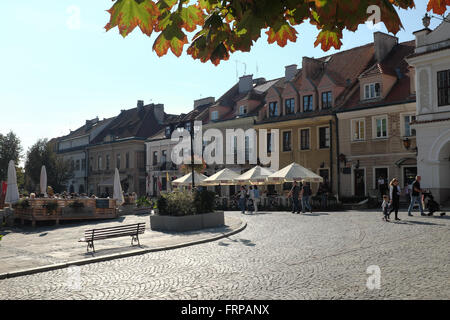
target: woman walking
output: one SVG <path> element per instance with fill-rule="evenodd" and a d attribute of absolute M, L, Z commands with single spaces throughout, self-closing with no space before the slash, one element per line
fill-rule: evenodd
<path fill-rule="evenodd" d="M 389 185 L 389 188 L 390 202 L 391 208 L 389 214 L 395 211 L 395 220 L 402 220 L 398 218 L 398 213 L 400 201 L 401 187 L 400 189 L 398 178 L 393 178 Z"/>

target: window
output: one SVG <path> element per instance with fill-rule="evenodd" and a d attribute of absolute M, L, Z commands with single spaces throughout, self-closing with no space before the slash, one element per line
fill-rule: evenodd
<path fill-rule="evenodd" d="M 192 123 L 188 122 L 186 124 L 185 122 L 185 127 L 184 127 L 186 131 L 190 132 L 191 130 L 191 124 Z"/>
<path fill-rule="evenodd" d="M 121 165 L 121 156 L 122 155 L 118 154 L 116 156 L 116 165 L 117 169 L 120 169 Z"/>
<path fill-rule="evenodd" d="M 167 192 L 167 179 L 166 177 L 162 177 L 161 180 L 161 190 L 166 190 Z"/>
<path fill-rule="evenodd" d="M 272 151 L 272 135 L 269 131 L 267 134 L 267 153 L 271 153 Z"/>
<path fill-rule="evenodd" d="M 159 152 L 155 151 L 153 153 L 153 162 L 152 162 L 154 166 L 157 165 L 157 157 L 158 153 Z"/>
<path fill-rule="evenodd" d="M 443 71 L 437 72 L 438 98 L 438 106 L 443 106 L 450 105 L 450 70 L 447 70 Z"/>
<path fill-rule="evenodd" d="M 126 158 L 125 157 L 126 164 L 126 168 L 127 170 L 130 166 L 129 165 L 129 153 L 127 152 L 125 156 Z"/>
<path fill-rule="evenodd" d="M 167 162 L 167 150 L 163 150 L 162 153 L 161 159 L 161 163 L 163 163 L 163 164 Z"/>
<path fill-rule="evenodd" d="M 75 164 L 74 160 L 71 160 L 70 164 L 71 162 L 71 170 L 73 171 L 75 168 Z"/>
<path fill-rule="evenodd" d="M 292 150 L 291 145 L 291 131 L 286 131 L 284 132 L 283 133 L 283 151 L 290 151 Z"/>
<path fill-rule="evenodd" d="M 106 170 L 109 170 L 110 168 L 110 156 L 108 155 L 106 155 Z"/>
<path fill-rule="evenodd" d="M 326 92 L 323 92 L 322 95 L 322 109 L 327 109 L 332 107 L 332 92 L 330 91 Z"/>
<path fill-rule="evenodd" d="M 414 115 L 405 115 L 403 116 L 404 124 L 404 136 L 410 137 L 411 136 L 416 136 L 416 131 L 415 129 L 411 128 L 410 123 L 416 119 L 416 116 Z"/>
<path fill-rule="evenodd" d="M 309 150 L 310 148 L 310 129 L 301 129 L 300 132 L 300 149 L 303 150 Z"/>
<path fill-rule="evenodd" d="M 247 114 L 247 107 L 243 105 L 239 107 L 239 115 L 243 115 Z"/>
<path fill-rule="evenodd" d="M 81 164 L 81 169 L 84 170 L 86 169 L 86 159 L 82 159 Z"/>
<path fill-rule="evenodd" d="M 269 105 L 269 117 L 273 117 L 278 116 L 278 106 L 277 102 L 270 102 Z"/>
<path fill-rule="evenodd" d="M 250 153 L 249 151 L 250 147 L 250 143 L 249 136 L 245 136 L 245 161 L 249 161 L 250 157 L 249 158 Z"/>
<path fill-rule="evenodd" d="M 165 133 L 166 137 L 170 137 L 172 132 L 171 131 L 171 126 L 166 126 L 165 131 Z"/>
<path fill-rule="evenodd" d="M 103 169 L 102 158 L 101 156 L 98 156 L 98 170 L 102 170 Z"/>
<path fill-rule="evenodd" d="M 384 116 L 382 117 L 375 118 L 375 137 L 378 138 L 386 138 L 387 136 L 387 117 Z"/>
<path fill-rule="evenodd" d="M 215 121 L 218 120 L 218 115 L 219 117 L 218 111 L 212 111 L 211 114 L 211 120 Z"/>
<path fill-rule="evenodd" d="M 320 127 L 319 130 L 319 148 L 321 149 L 330 147 L 330 128 L 328 127 Z"/>
<path fill-rule="evenodd" d="M 80 170 L 80 160 L 76 160 L 75 165 L 75 170 L 78 171 Z"/>
<path fill-rule="evenodd" d="M 360 141 L 365 140 L 365 120 L 363 119 L 354 119 L 356 120 L 352 120 L 352 141 Z"/>
<path fill-rule="evenodd" d="M 364 87 L 365 92 L 364 94 L 364 98 L 367 99 L 371 99 L 380 97 L 381 93 L 380 84 L 378 83 L 373 83 L 369 84 L 366 84 Z"/>
<path fill-rule="evenodd" d="M 295 113 L 295 99 L 293 98 L 289 99 L 286 99 L 285 102 L 285 113 L 286 115 Z"/>
<path fill-rule="evenodd" d="M 304 112 L 308 112 L 313 111 L 313 96 L 311 95 L 307 95 L 309 96 L 303 96 L 303 110 Z"/>

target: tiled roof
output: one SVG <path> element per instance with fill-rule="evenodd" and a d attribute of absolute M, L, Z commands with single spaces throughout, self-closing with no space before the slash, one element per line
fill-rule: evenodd
<path fill-rule="evenodd" d="M 348 100 L 342 106 L 337 109 L 337 112 L 343 112 L 392 104 L 397 103 L 403 103 L 415 101 L 415 96 L 410 91 L 410 85 L 409 68 L 405 58 L 414 51 L 415 45 L 415 41 L 408 41 L 396 45 L 382 62 L 371 67 L 367 70 L 378 70 L 382 73 L 391 75 L 396 77 L 397 81 L 384 99 L 365 101 L 361 101 L 359 87 L 359 83 L 353 88 L 353 92 Z"/>
<path fill-rule="evenodd" d="M 107 135 L 111 135 L 115 137 L 115 139 L 122 139 L 134 137 L 139 138 L 147 138 L 155 134 L 163 126 L 157 120 L 154 113 L 155 104 L 142 106 L 142 109 L 135 108 L 127 110 L 123 110 L 91 143 L 101 143 Z M 164 113 L 165 121 L 174 116 Z"/>
<path fill-rule="evenodd" d="M 71 132 L 70 134 L 57 138 L 60 141 L 70 139 L 72 139 L 90 134 L 92 131 L 100 126 L 110 123 L 116 117 L 111 117 L 111 118 L 100 120 L 97 122 L 89 126 L 86 124 Z M 92 121 L 94 120 L 89 120 Z"/>

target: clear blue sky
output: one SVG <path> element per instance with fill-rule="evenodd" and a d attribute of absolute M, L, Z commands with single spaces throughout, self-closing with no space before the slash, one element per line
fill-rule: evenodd
<path fill-rule="evenodd" d="M 217 68 L 210 63 L 203 64 L 184 54 L 178 59 L 170 53 L 160 59 L 152 50 L 154 36 L 148 38 L 137 29 L 125 39 L 119 35 L 117 28 L 105 33 L 104 26 L 108 21 L 109 15 L 106 11 L 113 3 L 109 0 L 25 0 L 21 1 L 2 1 L 2 17 L 0 24 L 2 35 L 0 42 L 0 134 L 13 130 L 20 138 L 25 151 L 40 138 L 51 138 L 67 134 L 84 124 L 85 119 L 110 117 L 118 114 L 121 109 L 135 108 L 138 98 L 146 102 L 163 103 L 168 114 L 185 112 L 192 108 L 194 99 L 210 96 L 218 97 L 236 82 L 236 69 L 239 76 L 244 74 L 244 62 L 246 66 L 246 73 L 269 79 L 284 76 L 284 66 L 292 64 L 301 65 L 302 56 L 319 57 L 335 51 L 324 53 L 313 45 L 318 31 L 308 23 L 298 27 L 299 37 L 296 43 L 290 43 L 284 48 L 268 44 L 264 33 L 250 53 L 237 53 L 232 55 L 229 61 L 222 62 Z M 397 34 L 401 41 L 413 40 L 412 32 L 422 28 L 421 19 L 426 10 L 426 1 L 416 1 L 416 9 L 399 11 L 405 29 Z M 362 24 L 356 33 L 345 32 L 342 50 L 372 42 L 374 30 Z M 440 22 L 436 19 L 432 19 L 431 29 Z M 74 19 L 79 10 L 79 26 Z M 383 24 L 380 31 L 386 32 Z"/>

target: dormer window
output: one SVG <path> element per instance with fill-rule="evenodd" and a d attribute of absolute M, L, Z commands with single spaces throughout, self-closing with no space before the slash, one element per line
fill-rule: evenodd
<path fill-rule="evenodd" d="M 185 123 L 185 131 L 186 129 L 189 133 L 191 130 L 191 124 L 192 123 L 189 122 Z"/>
<path fill-rule="evenodd" d="M 170 137 L 171 135 L 171 126 L 166 126 L 165 131 L 165 133 L 166 137 Z"/>
<path fill-rule="evenodd" d="M 327 91 L 322 93 L 322 109 L 328 109 L 332 107 L 332 93 L 331 91 Z"/>
<path fill-rule="evenodd" d="M 247 114 L 247 106 L 243 105 L 239 107 L 239 115 L 243 115 Z"/>
<path fill-rule="evenodd" d="M 306 95 L 308 96 L 303 96 L 303 110 L 304 112 L 308 112 L 313 111 L 313 96 L 311 95 Z"/>
<path fill-rule="evenodd" d="M 278 116 L 278 106 L 277 102 L 270 102 L 269 105 L 269 117 L 273 117 Z"/>
<path fill-rule="evenodd" d="M 364 87 L 364 99 L 372 99 L 377 98 L 381 96 L 381 88 L 380 83 L 369 83 L 371 84 L 366 84 Z"/>
<path fill-rule="evenodd" d="M 295 112 L 295 99 L 293 98 L 289 99 L 286 99 L 285 102 L 285 115 L 292 114 Z"/>
<path fill-rule="evenodd" d="M 218 120 L 219 116 L 218 111 L 212 111 L 211 114 L 211 120 L 215 121 Z"/>

